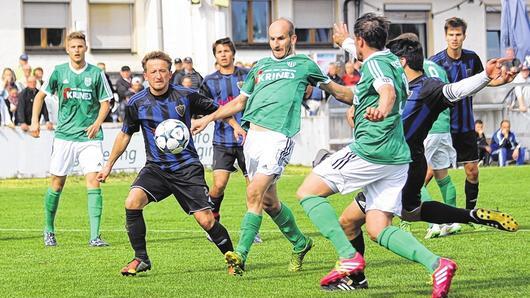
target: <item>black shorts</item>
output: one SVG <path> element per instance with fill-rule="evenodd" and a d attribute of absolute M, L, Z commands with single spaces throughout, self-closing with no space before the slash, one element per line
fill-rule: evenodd
<path fill-rule="evenodd" d="M 247 176 L 247 172 L 246 168 L 245 159 L 243 151 L 243 147 L 227 147 L 219 145 L 213 145 L 213 161 L 212 170 L 223 170 L 231 172 L 234 172 L 238 170 L 234 166 L 235 161 L 237 160 L 238 165 L 242 172 L 244 176 Z"/>
<path fill-rule="evenodd" d="M 476 139 L 476 135 L 475 131 L 468 131 L 470 132 L 458 133 L 451 133 L 453 145 L 457 153 L 457 162 L 462 163 L 476 162 L 479 160 L 478 153 L 478 147 Z"/>
<path fill-rule="evenodd" d="M 150 202 L 157 202 L 162 200 L 173 194 L 184 211 L 190 214 L 203 210 L 212 209 L 211 201 L 208 194 L 209 190 L 206 184 L 204 176 L 204 167 L 200 164 L 191 164 L 175 172 L 167 172 L 152 164 L 147 164 L 139 173 L 136 179 L 131 186 L 131 188 L 139 188 L 145 191 Z"/>

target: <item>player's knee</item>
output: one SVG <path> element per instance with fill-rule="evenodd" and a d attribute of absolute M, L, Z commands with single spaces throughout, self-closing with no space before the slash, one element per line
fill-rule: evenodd
<path fill-rule="evenodd" d="M 247 201 L 250 203 L 257 203 L 261 201 L 263 196 L 263 190 L 260 189 L 260 188 L 253 185 L 249 185 L 246 192 L 247 194 Z"/>
<path fill-rule="evenodd" d="M 474 166 L 473 167 L 469 167 L 466 171 L 467 180 L 474 182 L 478 180 L 479 172 L 478 167 Z"/>
<path fill-rule="evenodd" d="M 372 241 L 377 242 L 377 239 L 379 235 L 380 231 L 376 229 L 367 228 L 367 232 L 369 236 L 369 237 Z"/>
<path fill-rule="evenodd" d="M 215 183 L 211 189 L 210 190 L 210 196 L 217 197 L 221 196 L 224 192 L 226 187 L 227 186 L 221 183 Z"/>
<path fill-rule="evenodd" d="M 309 193 L 306 188 L 303 185 L 299 187 L 296 193 L 296 198 L 297 196 L 298 200 L 301 200 L 313 194 Z"/>
<path fill-rule="evenodd" d="M 215 222 L 215 219 L 211 211 L 206 211 L 208 212 L 199 212 L 194 214 L 194 216 L 197 222 L 205 231 L 209 231 L 213 226 Z"/>
<path fill-rule="evenodd" d="M 137 197 L 132 196 L 128 196 L 125 202 L 125 208 L 128 209 L 132 209 L 139 210 L 144 208 L 146 204 L 144 201 Z"/>

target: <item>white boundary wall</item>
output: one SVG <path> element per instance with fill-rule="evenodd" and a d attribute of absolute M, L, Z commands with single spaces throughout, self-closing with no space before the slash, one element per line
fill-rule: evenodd
<path fill-rule="evenodd" d="M 0 127 L 0 178 L 14 178 L 47 177 L 48 173 L 54 135 L 53 131 L 48 131 L 43 127 L 41 131 L 41 137 L 37 139 L 33 138 L 28 134 L 21 131 L 18 127 L 14 129 Z M 327 117 L 323 116 L 302 118 L 302 132 L 295 137 L 296 144 L 290 164 L 310 165 L 317 151 L 322 148 L 329 149 Z M 114 171 L 138 171 L 144 166 L 146 159 L 142 133 L 135 133 L 127 149 L 114 166 Z M 207 167 L 211 167 L 213 154 L 212 142 L 213 138 L 213 122 L 204 132 L 194 137 L 195 146 L 203 164 Z M 103 124 L 104 134 L 103 148 L 105 161 L 110 154 L 114 140 L 121 127 L 114 124 Z"/>

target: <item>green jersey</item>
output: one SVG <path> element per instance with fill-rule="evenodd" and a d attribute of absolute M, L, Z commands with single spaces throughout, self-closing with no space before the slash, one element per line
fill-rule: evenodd
<path fill-rule="evenodd" d="M 85 141 L 94 140 L 88 138 L 85 129 L 94 123 L 98 116 L 100 108 L 100 102 L 108 100 L 113 96 L 103 72 L 96 66 L 86 63 L 85 67 L 79 70 L 74 70 L 69 63 L 64 63 L 56 66 L 53 71 L 48 81 L 44 83 L 41 89 L 49 95 L 57 94 L 59 101 L 58 121 L 55 136 L 57 138 L 69 141 Z M 101 127 L 95 138 L 95 140 L 103 140 L 103 133 Z"/>
<path fill-rule="evenodd" d="M 434 122 L 429 134 L 433 134 L 450 133 L 450 109 L 448 108 L 441 113 L 439 115 L 436 121 Z M 431 77 L 437 77 L 445 83 L 449 83 L 446 72 L 442 67 L 435 63 L 429 60 L 424 59 L 423 68 L 426 76 Z"/>
<path fill-rule="evenodd" d="M 317 64 L 306 55 L 294 55 L 281 59 L 270 57 L 261 59 L 251 70 L 241 88 L 241 93 L 249 97 L 242 118 L 242 126 L 247 129 L 251 123 L 283 134 L 288 137 L 292 137 L 299 132 L 301 119 L 301 106 L 305 91 L 308 84 L 316 86 L 320 83 L 328 84 L 330 80 L 320 69 Z"/>
<path fill-rule="evenodd" d="M 354 96 L 353 103 L 355 107 L 354 118 L 354 140 L 350 146 L 351 150 L 363 159 L 371 163 L 392 165 L 401 164 L 408 164 L 411 160 L 410 151 L 405 139 L 402 125 L 401 112 L 408 95 L 408 83 L 403 69 L 398 58 L 388 50 L 375 52 L 365 60 L 361 68 L 361 79 L 354 89 Z M 392 109 L 385 119 L 379 122 L 373 122 L 364 118 L 367 107 L 377 107 L 379 99 L 378 89 L 385 84 L 390 84 L 394 87 L 396 98 Z"/>

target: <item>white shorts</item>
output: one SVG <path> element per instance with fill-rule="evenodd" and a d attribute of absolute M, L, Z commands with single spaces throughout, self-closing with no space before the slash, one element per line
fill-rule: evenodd
<path fill-rule="evenodd" d="M 375 164 L 364 160 L 351 151 L 349 147 L 345 147 L 329 157 L 313 169 L 313 173 L 321 177 L 330 188 L 336 193 L 347 194 L 362 188 L 366 198 L 366 210 L 379 210 L 395 214 L 397 216 L 401 216 L 402 203 L 401 198 L 401 191 L 406 182 L 407 178 L 408 164 L 396 165 L 387 165 Z"/>
<path fill-rule="evenodd" d="M 291 157 L 295 143 L 293 139 L 286 136 L 280 133 L 272 131 L 259 131 L 251 129 L 247 134 L 243 149 L 244 153 L 246 166 L 249 180 L 252 180 L 254 176 L 258 173 L 270 176 L 275 176 L 275 181 L 279 178 L 283 172 Z"/>
<path fill-rule="evenodd" d="M 65 176 L 71 173 L 73 168 L 79 163 L 82 173 L 85 175 L 92 172 L 98 172 L 102 169 L 103 163 L 102 141 L 90 141 L 82 142 L 68 141 L 55 138 L 53 144 L 50 166 L 50 174 L 57 176 Z"/>
<path fill-rule="evenodd" d="M 424 141 L 425 155 L 428 165 L 435 170 L 447 169 L 452 165 L 456 165 L 456 151 L 452 144 L 452 139 L 450 133 L 443 133 L 441 134 L 429 134 Z"/>

